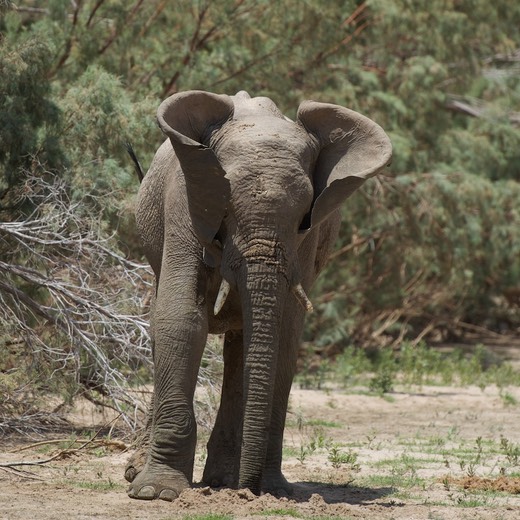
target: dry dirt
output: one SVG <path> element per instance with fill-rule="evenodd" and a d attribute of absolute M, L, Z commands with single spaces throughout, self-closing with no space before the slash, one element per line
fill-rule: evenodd
<path fill-rule="evenodd" d="M 129 455 L 116 446 L 90 446 L 69 457 L 38 466 L 16 466 L 29 474 L 16 474 L 13 469 L 0 468 L 0 519 L 27 519 L 129 519 L 166 520 L 206 514 L 227 514 L 236 519 L 259 517 L 271 518 L 416 519 L 444 520 L 461 519 L 520 520 L 520 453 L 513 450 L 520 447 L 520 388 L 507 388 L 507 395 L 496 389 L 433 387 L 399 389 L 386 397 L 333 390 L 323 391 L 294 389 L 291 398 L 283 469 L 287 478 L 296 485 L 292 497 L 255 496 L 246 490 L 213 490 L 199 485 L 185 492 L 174 502 L 130 500 L 126 495 L 123 468 Z M 47 459 L 60 450 L 55 445 L 37 446 L 20 451 L 24 445 L 35 443 L 34 439 L 9 438 L 1 441 L 0 463 Z M 83 415 L 76 413 L 75 420 L 87 423 L 100 420 L 95 410 L 83 409 Z M 196 480 L 201 478 L 205 444 L 201 440 L 196 460 Z M 508 459 L 502 438 L 511 449 Z"/>

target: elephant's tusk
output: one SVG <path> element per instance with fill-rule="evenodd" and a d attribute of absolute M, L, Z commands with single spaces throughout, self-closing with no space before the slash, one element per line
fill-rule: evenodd
<path fill-rule="evenodd" d="M 215 303 L 214 308 L 214 316 L 218 315 L 224 305 L 230 290 L 230 285 L 223 277 L 220 287 Z"/>
<path fill-rule="evenodd" d="M 308 312 L 313 312 L 313 306 L 311 302 L 308 298 L 300 282 L 292 288 L 293 293 L 297 299 L 304 309 Z"/>

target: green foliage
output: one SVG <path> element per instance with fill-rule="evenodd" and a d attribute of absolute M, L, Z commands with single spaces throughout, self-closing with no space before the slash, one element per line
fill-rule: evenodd
<path fill-rule="evenodd" d="M 436 171 L 446 164 L 451 171 L 460 170 L 494 178 L 517 177 L 519 171 L 512 166 L 518 155 L 518 147 L 511 149 L 508 145 L 518 141 L 520 133 L 517 120 L 508 119 L 508 114 L 519 110 L 520 77 L 513 55 L 519 45 L 516 28 L 520 22 L 520 7 L 513 8 L 504 0 L 491 4 L 484 2 L 458 2 L 439 0 L 431 2 L 408 2 L 404 0 L 374 0 L 367 2 L 370 23 L 348 57 L 355 71 L 348 76 L 357 98 L 348 100 L 369 112 L 389 133 L 395 146 L 394 171 L 399 173 Z M 476 108 L 484 108 L 478 118 L 461 117 L 451 102 L 454 97 L 460 98 Z"/>
<path fill-rule="evenodd" d="M 69 179 L 73 199 L 79 199 L 102 208 L 106 211 L 106 218 L 114 216 L 114 210 L 120 210 L 126 206 L 121 204 L 126 194 L 135 192 L 137 185 L 135 174 L 129 166 L 125 143 L 130 142 L 135 148 L 142 148 L 147 139 L 151 139 L 152 118 L 144 115 L 147 111 L 151 113 L 153 109 L 147 102 L 134 104 L 118 79 L 94 65 L 87 68 L 83 74 L 72 84 L 60 102 L 63 117 L 67 130 L 62 137 L 62 145 L 67 151 L 71 165 Z"/>
<path fill-rule="evenodd" d="M 372 392 L 381 396 L 394 390 L 395 385 L 415 386 L 430 385 L 458 385 L 462 386 L 477 385 L 483 389 L 489 385 L 495 384 L 501 389 L 504 403 L 514 405 L 514 402 L 510 403 L 505 390 L 508 386 L 520 386 L 520 372 L 512 364 L 505 362 L 482 345 L 478 345 L 466 353 L 460 349 L 441 350 L 428 346 L 422 342 L 416 345 L 404 341 L 400 348 L 396 350 L 386 347 L 367 349 L 348 347 L 329 364 L 327 383 L 333 383 L 350 390 L 366 387 Z M 299 381 L 306 381 L 305 375 L 299 374 Z M 331 423 L 323 426 L 332 427 Z"/>
<path fill-rule="evenodd" d="M 501 436 L 500 440 L 500 444 L 501 450 L 506 457 L 507 461 L 511 466 L 516 467 L 520 466 L 520 445 L 515 444 L 505 437 Z"/>
<path fill-rule="evenodd" d="M 354 386 L 359 380 L 360 375 L 364 374 L 370 371 L 372 366 L 371 362 L 366 355 L 365 351 L 359 348 L 348 346 L 336 359 L 334 365 L 334 373 L 342 385 L 346 387 Z"/>
<path fill-rule="evenodd" d="M 493 182 L 479 176 L 457 173 L 439 174 L 403 175 L 378 185 L 374 183 L 353 197 L 344 212 L 345 217 L 340 239 L 343 250 L 336 254 L 318 284 L 317 299 L 319 312 L 311 317 L 308 329 L 311 341 L 318 337 L 322 345 L 338 344 L 347 346 L 353 339 L 371 336 L 373 340 L 400 342 L 403 338 L 416 336 L 432 324 L 449 334 L 452 322 L 459 320 L 493 328 L 499 323 L 518 323 L 518 312 L 509 304 L 508 291 L 520 283 L 520 263 L 511 260 L 520 257 L 520 185 L 513 181 Z"/>
<path fill-rule="evenodd" d="M 34 157 L 37 154 L 48 162 L 51 167 L 57 167 L 63 164 L 64 157 L 57 145 L 57 132 L 60 120 L 60 112 L 56 102 L 52 99 L 50 82 L 46 79 L 46 72 L 52 61 L 52 49 L 46 42 L 32 38 L 18 46 L 12 45 L 9 39 L 0 39 L 0 100 L 0 203 L 9 188 L 18 183 L 22 170 L 31 170 Z"/>

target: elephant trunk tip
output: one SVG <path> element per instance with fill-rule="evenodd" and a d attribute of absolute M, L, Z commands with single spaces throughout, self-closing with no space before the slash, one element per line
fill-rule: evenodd
<path fill-rule="evenodd" d="M 302 306 L 308 313 L 313 312 L 314 308 L 305 291 L 300 283 L 299 283 L 293 287 L 292 290 L 293 293 L 299 302 Z"/>

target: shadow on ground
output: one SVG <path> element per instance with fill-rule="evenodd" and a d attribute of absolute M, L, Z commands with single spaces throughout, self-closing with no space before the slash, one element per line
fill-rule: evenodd
<path fill-rule="evenodd" d="M 373 488 L 350 485 L 341 485 L 327 484 L 316 482 L 298 482 L 294 484 L 294 494 L 290 497 L 298 502 L 308 502 L 312 495 L 319 494 L 327 504 L 333 504 L 344 503 L 352 505 L 362 505 L 369 504 L 395 492 L 395 488 L 389 487 Z M 395 503 L 387 504 L 378 502 L 381 506 L 390 505 L 395 506 Z"/>

